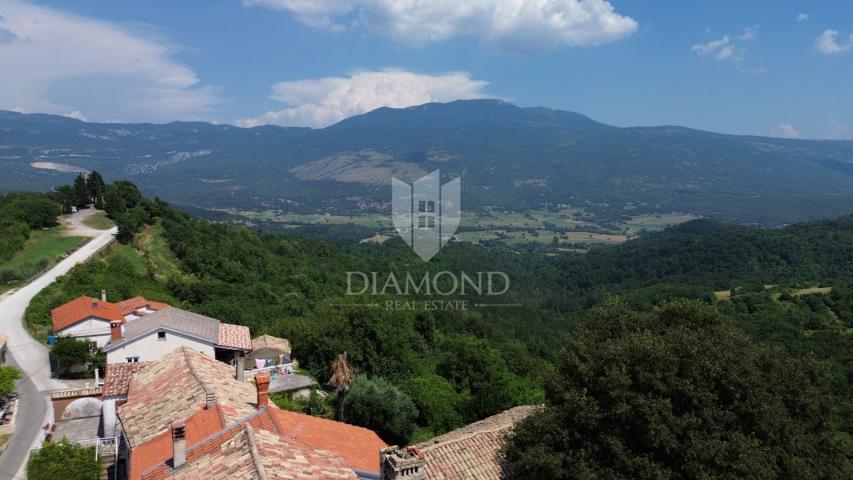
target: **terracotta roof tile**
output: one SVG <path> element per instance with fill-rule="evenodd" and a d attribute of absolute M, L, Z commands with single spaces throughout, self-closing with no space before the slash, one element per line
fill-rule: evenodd
<path fill-rule="evenodd" d="M 248 351 L 252 349 L 252 344 L 249 327 L 225 323 L 220 323 L 219 328 L 219 337 L 217 344 L 220 346 Z"/>
<path fill-rule="evenodd" d="M 189 449 L 187 453 L 187 463 L 182 467 L 172 471 L 166 464 L 147 470 L 142 476 L 143 480 L 167 479 L 244 480 L 302 480 L 317 479 L 322 480 L 357 479 L 356 475 L 341 456 L 325 450 L 313 448 L 283 439 L 277 433 L 252 427 L 249 421 L 224 430 Z"/>
<path fill-rule="evenodd" d="M 496 415 L 418 444 L 415 446 L 426 456 L 426 478 L 432 480 L 455 480 L 459 479 L 478 480 L 490 480 L 502 477 L 503 469 L 500 459 L 500 451 L 505 437 L 516 423 L 530 414 L 536 408 L 532 406 L 519 406 Z"/>
<path fill-rule="evenodd" d="M 189 348 L 182 347 L 133 375 L 129 386 L 127 402 L 118 409 L 119 417 L 131 448 L 135 448 L 169 429 L 172 422 L 186 420 L 205 404 L 208 392 L 213 394 L 226 422 L 231 424 L 255 411 L 256 392 L 251 383 L 237 381 L 233 376 L 233 368 L 223 363 Z"/>
<path fill-rule="evenodd" d="M 51 314 L 54 332 L 58 332 L 67 328 L 89 317 L 93 317 L 108 321 L 119 321 L 124 322 L 123 316 L 116 304 L 91 298 L 87 296 L 82 296 L 52 310 Z"/>
<path fill-rule="evenodd" d="M 315 448 L 324 449 L 338 454 L 346 460 L 347 464 L 353 468 L 368 472 L 379 472 L 379 452 L 388 446 L 380 439 L 376 433 L 368 429 L 344 423 L 285 410 L 274 409 L 270 411 L 277 428 L 284 440 L 297 442 Z"/>
<path fill-rule="evenodd" d="M 103 394 L 105 397 L 110 396 L 126 396 L 130 384 L 131 376 L 135 373 L 152 364 L 152 362 L 137 362 L 135 363 L 122 363 L 108 364 L 106 367 L 106 372 L 104 380 Z"/>
<path fill-rule="evenodd" d="M 284 352 L 290 356 L 291 350 L 291 345 L 289 340 L 276 337 L 265 334 L 251 339 L 251 346 L 253 350 L 258 350 L 264 348 L 269 348 Z"/>

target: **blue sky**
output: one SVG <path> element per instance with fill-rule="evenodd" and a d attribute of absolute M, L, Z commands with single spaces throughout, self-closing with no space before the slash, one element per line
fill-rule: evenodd
<path fill-rule="evenodd" d="M 116 2 L 107 0 L 27 2 L 0 0 L 0 64 L 7 66 L 0 78 L 0 108 L 71 115 L 93 121 L 157 121 L 200 119 L 248 126 L 266 123 L 319 126 L 383 105 L 398 106 L 460 98 L 499 97 L 524 106 L 544 106 L 581 112 L 603 122 L 622 126 L 673 124 L 729 133 L 820 138 L 853 138 L 853 3 L 846 1 L 802 1 L 500 0 L 236 0 Z"/>

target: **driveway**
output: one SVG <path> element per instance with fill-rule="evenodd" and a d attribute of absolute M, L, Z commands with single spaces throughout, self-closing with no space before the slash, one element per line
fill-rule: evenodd
<path fill-rule="evenodd" d="M 0 334 L 8 337 L 8 349 L 11 363 L 21 370 L 24 377 L 18 383 L 20 401 L 16 431 L 10 441 L 6 450 L 0 457 L 0 479 L 25 478 L 24 470 L 29 451 L 41 441 L 41 428 L 46 424 L 50 406 L 49 391 L 68 387 L 65 383 L 51 377 L 46 346 L 30 337 L 24 326 L 24 312 L 34 296 L 76 265 L 89 260 L 92 256 L 114 240 L 115 228 L 104 231 L 91 229 L 81 223 L 82 218 L 92 214 L 92 209 L 79 212 L 67 219 L 73 226 L 84 225 L 81 229 L 74 228 L 74 234 L 94 237 L 90 241 L 29 284 L 0 297 Z"/>

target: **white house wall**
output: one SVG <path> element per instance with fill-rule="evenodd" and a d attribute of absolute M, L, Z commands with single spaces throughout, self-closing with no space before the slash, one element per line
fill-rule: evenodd
<path fill-rule="evenodd" d="M 62 330 L 55 332 L 59 335 L 67 336 L 94 341 L 97 343 L 98 347 L 102 347 L 107 343 L 110 338 L 110 322 L 105 320 L 99 319 L 94 317 L 90 317 L 86 319 Z"/>
<path fill-rule="evenodd" d="M 156 361 L 172 352 L 176 349 L 184 346 L 200 352 L 211 357 L 215 357 L 214 344 L 192 337 L 183 334 L 166 331 L 166 340 L 158 340 L 157 330 L 148 334 L 107 353 L 107 363 L 127 363 L 127 357 L 139 357 L 139 362 Z"/>

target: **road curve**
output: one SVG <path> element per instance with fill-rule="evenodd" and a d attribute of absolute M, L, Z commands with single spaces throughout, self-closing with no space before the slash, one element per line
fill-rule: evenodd
<path fill-rule="evenodd" d="M 50 406 L 49 391 L 68 387 L 64 382 L 51 378 L 47 347 L 29 336 L 24 325 L 24 312 L 35 295 L 77 265 L 86 261 L 115 239 L 116 227 L 106 231 L 90 230 L 97 236 L 27 285 L 0 297 L 0 334 L 8 337 L 7 345 L 11 363 L 21 370 L 24 377 L 18 383 L 19 406 L 16 423 L 17 427 L 5 451 L 0 457 L 0 479 L 25 479 L 24 469 L 30 451 L 41 439 L 41 428 L 45 425 Z M 80 217 L 87 216 L 84 211 L 71 218 L 72 223 L 79 224 Z"/>

